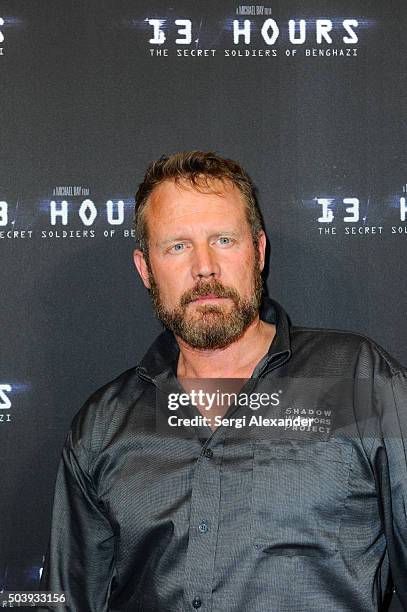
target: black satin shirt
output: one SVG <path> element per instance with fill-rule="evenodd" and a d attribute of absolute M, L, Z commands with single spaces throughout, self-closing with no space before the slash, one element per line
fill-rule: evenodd
<path fill-rule="evenodd" d="M 265 298 L 261 318 L 277 325 L 277 333 L 268 351 L 240 391 L 249 394 L 260 392 L 278 394 L 278 404 L 254 408 L 234 403 L 229 408 L 226 417 L 247 419 L 245 428 L 221 424 L 214 432 L 204 425 L 168 428 L 168 393 L 183 391 L 175 375 L 179 348 L 169 330 L 161 333 L 140 364 L 93 394 L 74 419 L 64 447 L 56 481 L 50 541 L 41 583 L 42 590 L 67 593 L 67 606 L 58 609 L 73 612 L 263 612 L 373 612 L 381 609 L 386 590 L 394 583 L 401 603 L 407 608 L 407 371 L 371 340 L 357 334 L 292 326 L 280 304 Z M 299 416 L 313 418 L 312 425 L 291 427 L 271 426 L 267 424 L 247 425 L 252 416 L 274 419 Z M 179 417 L 198 416 L 198 409 L 190 403 L 170 413 Z"/>

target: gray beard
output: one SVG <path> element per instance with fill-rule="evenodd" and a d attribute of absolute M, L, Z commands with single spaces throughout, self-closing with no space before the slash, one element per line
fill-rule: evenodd
<path fill-rule="evenodd" d="M 208 349 L 223 348 L 236 341 L 259 313 L 262 296 L 263 283 L 259 266 L 258 256 L 256 256 L 253 278 L 253 293 L 250 299 L 242 300 L 239 293 L 233 287 L 226 287 L 216 280 L 201 282 L 195 287 L 182 295 L 179 306 L 172 310 L 167 309 L 161 298 L 160 292 L 148 262 L 150 291 L 156 315 L 163 325 L 191 346 L 198 349 Z M 227 297 L 233 301 L 233 309 L 225 308 L 219 304 L 199 304 L 194 315 L 187 315 L 187 305 L 196 298 L 208 294 L 213 294 L 218 297 Z"/>

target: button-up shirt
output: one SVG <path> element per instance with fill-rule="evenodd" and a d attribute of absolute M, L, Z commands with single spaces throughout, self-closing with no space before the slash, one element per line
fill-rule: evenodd
<path fill-rule="evenodd" d="M 172 333 L 164 330 L 139 364 L 93 394 L 74 418 L 62 454 L 56 482 L 50 542 L 41 583 L 44 590 L 66 593 L 67 603 L 62 609 L 72 612 L 186 612 L 198 609 L 204 612 L 372 612 L 381 609 L 385 595 L 394 582 L 400 599 L 407 608 L 407 372 L 371 339 L 348 332 L 292 326 L 281 305 L 265 297 L 260 318 L 276 325 L 276 334 L 266 355 L 258 363 L 250 379 L 242 381 L 215 379 L 205 383 L 239 390 L 224 412 L 224 419 L 213 432 L 202 419 L 203 410 L 189 400 L 169 405 L 186 390 L 176 377 L 179 348 Z"/>

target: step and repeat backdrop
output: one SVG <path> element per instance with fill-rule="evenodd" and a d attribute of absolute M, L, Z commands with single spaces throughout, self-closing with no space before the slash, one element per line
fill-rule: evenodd
<path fill-rule="evenodd" d="M 243 163 L 257 186 L 269 238 L 268 293 L 283 304 L 294 323 L 352 330 L 371 336 L 406 365 L 407 341 L 405 262 L 407 237 L 407 149 L 406 145 L 407 77 L 407 6 L 404 0 L 273 0 L 266 4 L 246 5 L 228 0 L 98 0 L 0 0 L 0 250 L 1 272 L 0 415 L 1 489 L 0 590 L 37 589 L 48 539 L 53 489 L 59 454 L 72 417 L 93 390 L 137 363 L 161 328 L 154 317 L 148 296 L 132 265 L 134 234 L 132 227 L 134 194 L 149 162 L 163 154 L 192 149 L 212 150 Z M 400 609 L 393 597 L 392 610 Z"/>

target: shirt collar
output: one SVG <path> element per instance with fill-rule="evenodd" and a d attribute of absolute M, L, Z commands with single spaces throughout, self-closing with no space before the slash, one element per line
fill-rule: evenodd
<path fill-rule="evenodd" d="M 263 296 L 260 312 L 260 318 L 265 321 L 276 325 L 276 333 L 267 353 L 257 365 L 253 373 L 253 377 L 262 376 L 272 369 L 287 361 L 291 355 L 291 345 L 290 332 L 291 324 L 288 315 L 280 304 L 267 296 Z M 166 378 L 169 372 L 177 362 L 179 353 L 179 347 L 172 332 L 167 329 L 157 337 L 144 356 L 137 368 L 137 372 L 141 378 L 148 378 L 152 383 L 157 376 L 162 375 Z"/>

